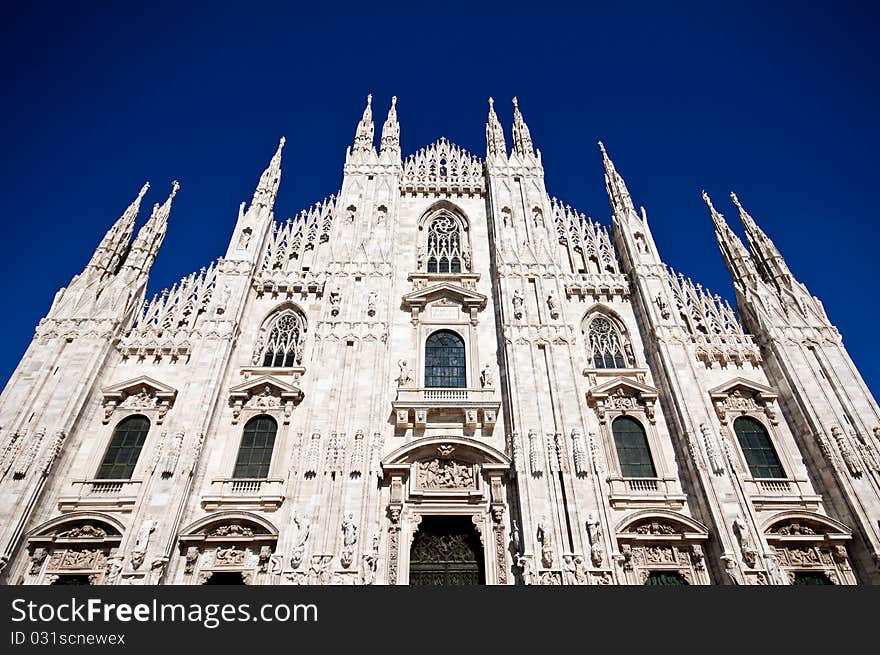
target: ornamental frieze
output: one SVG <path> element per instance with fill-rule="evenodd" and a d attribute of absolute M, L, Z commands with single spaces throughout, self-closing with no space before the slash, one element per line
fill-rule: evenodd
<path fill-rule="evenodd" d="M 451 459 L 436 458 L 418 463 L 418 486 L 424 489 L 451 488 L 464 489 L 475 488 L 474 474 L 472 465 Z"/>

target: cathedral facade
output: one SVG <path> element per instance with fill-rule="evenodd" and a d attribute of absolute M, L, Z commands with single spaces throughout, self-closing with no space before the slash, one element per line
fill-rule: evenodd
<path fill-rule="evenodd" d="M 600 142 L 612 219 L 606 227 L 547 194 L 541 157 L 515 99 L 510 150 L 490 99 L 484 160 L 443 139 L 403 159 L 394 98 L 376 148 L 370 97 L 346 156 L 341 190 L 284 222 L 274 218 L 284 138 L 259 181 L 252 200 L 241 204 L 226 255 L 149 299 L 147 279 L 163 240 L 177 183 L 135 234 L 134 225 L 147 184 L 100 242 L 85 269 L 58 293 L 0 399 L 0 578 L 3 584 L 374 584 L 403 585 L 880 584 L 880 410 L 819 301 L 795 278 L 775 245 L 733 195 L 748 243 L 744 244 L 704 193 L 722 256 L 733 280 L 738 310 L 662 262 L 644 208 L 637 210 L 624 181 Z"/>

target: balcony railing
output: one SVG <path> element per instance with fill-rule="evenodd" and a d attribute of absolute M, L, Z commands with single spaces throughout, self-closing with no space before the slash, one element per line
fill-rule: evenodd
<path fill-rule="evenodd" d="M 86 479 L 71 481 L 72 492 L 59 497 L 59 508 L 63 511 L 73 511 L 79 509 L 99 509 L 122 510 L 129 509 L 135 505 L 143 482 L 142 480 L 120 479 Z"/>
<path fill-rule="evenodd" d="M 621 508 L 663 502 L 673 507 L 678 506 L 683 506 L 685 497 L 679 488 L 674 478 L 629 478 L 612 476 L 606 479 L 610 486 L 610 498 L 613 506 Z"/>
<path fill-rule="evenodd" d="M 399 388 L 396 403 L 415 405 L 436 402 L 452 405 L 457 405 L 461 403 L 488 404 L 495 402 L 496 394 L 494 390 L 490 389 L 446 388 Z"/>
<path fill-rule="evenodd" d="M 209 491 L 203 495 L 202 506 L 206 509 L 215 509 L 226 506 L 261 508 L 268 510 L 277 509 L 283 501 L 284 495 L 284 480 L 279 478 L 223 478 L 211 480 Z"/>

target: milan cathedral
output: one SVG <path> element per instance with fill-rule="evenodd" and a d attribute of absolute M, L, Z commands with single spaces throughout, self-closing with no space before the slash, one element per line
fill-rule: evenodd
<path fill-rule="evenodd" d="M 643 207 L 638 209 L 604 145 L 599 144 L 612 215 L 609 226 L 596 222 L 547 192 L 541 155 L 514 98 L 510 149 L 490 98 L 484 160 L 443 138 L 404 158 L 394 97 L 376 149 L 370 96 L 345 159 L 339 192 L 280 222 L 274 215 L 284 138 L 235 221 L 225 255 L 151 298 L 146 295 L 150 271 L 164 239 L 177 183 L 134 234 L 147 183 L 98 244 L 86 267 L 59 290 L 0 398 L 0 583 L 34 585 L 280 584 L 405 585 L 841 585 L 880 584 L 880 410 L 818 298 L 811 295 L 740 200 L 730 195 L 747 239 L 743 243 L 705 192 L 703 197 L 736 292 L 736 308 L 663 262 Z"/>

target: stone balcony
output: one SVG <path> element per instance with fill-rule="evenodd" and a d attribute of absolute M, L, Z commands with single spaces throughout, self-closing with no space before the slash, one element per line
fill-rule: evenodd
<path fill-rule="evenodd" d="M 488 433 L 494 429 L 500 404 L 494 389 L 442 388 L 399 388 L 396 400 L 392 402 L 397 428 L 424 428 L 431 424 L 450 426 L 451 422 L 472 429 L 480 428 Z"/>
<path fill-rule="evenodd" d="M 201 503 L 203 509 L 210 511 L 221 509 L 252 509 L 268 511 L 273 511 L 279 508 L 284 499 L 284 480 L 280 478 L 219 478 L 211 481 L 208 491 L 202 496 Z"/>
<path fill-rule="evenodd" d="M 610 477 L 606 479 L 610 486 L 610 499 L 612 507 L 620 509 L 644 506 L 663 506 L 675 510 L 683 508 L 686 497 L 679 488 L 675 478 L 636 478 Z"/>
<path fill-rule="evenodd" d="M 58 503 L 59 510 L 63 512 L 79 511 L 84 510 L 131 511 L 136 504 L 143 484 L 143 480 L 119 479 L 84 479 L 72 481 L 70 492 L 60 497 Z"/>
<path fill-rule="evenodd" d="M 806 480 L 787 478 L 769 478 L 763 479 L 743 478 L 743 486 L 751 499 L 756 509 L 781 509 L 792 508 L 803 509 L 809 511 L 818 511 L 821 503 L 821 497 L 814 492 Z"/>

